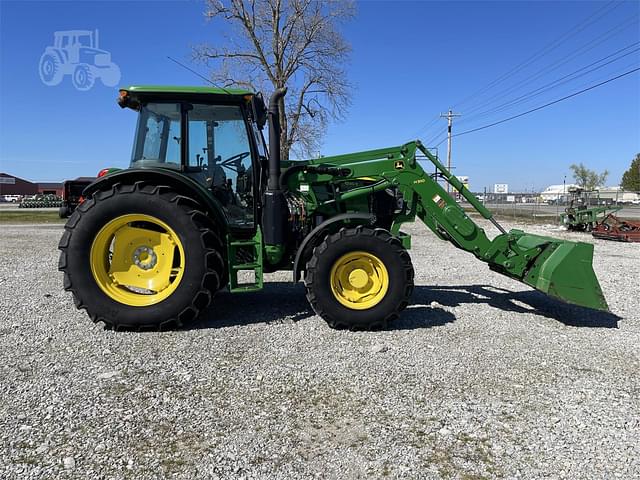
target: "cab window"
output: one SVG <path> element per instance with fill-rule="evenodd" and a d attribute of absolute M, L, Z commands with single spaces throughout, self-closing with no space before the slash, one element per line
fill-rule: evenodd
<path fill-rule="evenodd" d="M 248 132 L 241 107 L 237 105 L 215 105 L 193 104 L 187 112 L 189 137 L 187 166 L 191 176 L 207 186 L 222 205 L 232 226 L 241 227 L 253 227 L 254 217 L 254 199 L 251 154 Z"/>
<path fill-rule="evenodd" d="M 179 103 L 149 103 L 141 107 L 138 121 L 131 162 L 131 167 L 155 166 L 180 168 L 180 155 L 181 107 Z"/>

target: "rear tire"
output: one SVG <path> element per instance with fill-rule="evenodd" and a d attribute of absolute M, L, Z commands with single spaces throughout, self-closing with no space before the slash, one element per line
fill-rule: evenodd
<path fill-rule="evenodd" d="M 132 185 L 115 184 L 110 190 L 99 191 L 76 208 L 65 226 L 65 232 L 59 243 L 60 255 L 59 268 L 64 274 L 64 289 L 72 292 L 76 307 L 85 310 L 94 322 L 102 321 L 111 328 L 148 329 L 181 326 L 195 319 L 210 303 L 213 296 L 221 287 L 225 263 L 221 255 L 222 244 L 211 223 L 194 200 L 180 195 L 165 186 L 145 185 L 142 181 Z M 126 266 L 118 270 L 116 275 L 125 275 L 133 271 L 133 278 L 149 276 L 169 267 L 172 280 L 166 281 L 156 291 L 121 285 L 113 272 L 117 264 Z M 155 235 L 175 240 L 175 244 L 162 251 L 162 245 L 151 242 L 149 247 L 142 245 Z M 141 230 L 145 237 L 132 258 L 127 249 L 136 247 Z M 127 222 L 129 218 L 153 219 L 157 222 L 132 221 Z M 109 234 L 108 227 L 123 224 Z"/>
<path fill-rule="evenodd" d="M 45 53 L 40 57 L 39 68 L 39 74 L 43 83 L 48 86 L 55 86 L 61 83 L 64 76 L 58 56 L 52 53 Z"/>
<path fill-rule="evenodd" d="M 311 258 L 306 265 L 305 284 L 308 299 L 315 312 L 320 316 L 333 328 L 346 328 L 352 330 L 384 329 L 389 322 L 397 318 L 402 310 L 406 307 L 413 289 L 414 272 L 409 255 L 398 239 L 385 230 L 359 226 L 351 229 L 343 229 L 338 233 L 328 236 L 314 250 Z M 368 278 L 361 270 L 352 266 L 361 261 L 364 266 L 369 263 L 374 266 Z M 353 293 L 360 298 L 351 301 L 349 293 Z M 379 283 L 375 270 L 381 271 Z M 345 284 L 347 292 L 341 291 L 341 284 Z M 367 286 L 377 284 L 379 288 Z M 352 273 L 354 282 L 350 284 Z M 361 291 L 356 289 L 362 285 Z M 360 297 L 357 292 L 363 292 Z"/>

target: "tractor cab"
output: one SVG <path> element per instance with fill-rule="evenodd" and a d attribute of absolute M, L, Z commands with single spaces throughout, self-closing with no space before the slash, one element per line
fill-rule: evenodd
<path fill-rule="evenodd" d="M 256 211 L 255 199 L 259 190 L 259 176 L 266 158 L 265 146 L 259 130 L 265 123 L 260 123 L 258 112 L 264 109 L 261 98 L 249 91 L 212 88 L 130 87 L 120 91 L 119 105 L 137 110 L 139 115 L 134 140 L 130 167 L 135 169 L 158 168 L 178 171 L 205 187 L 221 205 L 231 226 L 236 227 L 253 228 Z"/>
<path fill-rule="evenodd" d="M 94 32 L 87 30 L 75 30 L 71 31 L 60 31 L 55 33 L 54 42 L 54 48 L 65 49 L 75 46 L 90 48 L 98 48 L 94 43 Z"/>
<path fill-rule="evenodd" d="M 54 48 L 61 52 L 65 52 L 68 62 L 73 64 L 87 61 L 87 57 L 103 52 L 98 49 L 97 43 L 98 43 L 97 32 L 86 30 L 73 30 L 71 31 L 60 31 L 55 33 L 54 40 Z"/>

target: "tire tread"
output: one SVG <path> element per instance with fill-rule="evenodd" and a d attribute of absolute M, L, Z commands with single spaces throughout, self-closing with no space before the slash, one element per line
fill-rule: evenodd
<path fill-rule="evenodd" d="M 200 313 L 208 307 L 218 290 L 224 286 L 220 284 L 224 276 L 226 262 L 220 252 L 224 252 L 222 240 L 214 224 L 204 212 L 196 201 L 173 191 L 169 186 L 149 184 L 141 181 L 132 184 L 116 183 L 111 188 L 99 191 L 78 206 L 65 225 L 65 231 L 57 247 L 61 251 L 57 268 L 64 273 L 63 284 L 64 290 L 72 292 L 76 309 L 85 309 L 94 323 L 103 322 L 107 328 L 118 329 L 159 330 L 183 326 L 198 317 Z M 205 253 L 203 260 L 206 271 L 202 278 L 198 291 L 194 294 L 190 304 L 177 315 L 159 322 L 134 325 L 113 322 L 91 309 L 81 296 L 79 289 L 74 286 L 72 276 L 68 269 L 67 257 L 71 239 L 75 228 L 82 217 L 100 202 L 104 201 L 116 195 L 126 195 L 135 193 L 150 195 L 161 197 L 164 201 L 175 203 L 192 220 L 193 228 L 202 232 L 200 237 Z"/>

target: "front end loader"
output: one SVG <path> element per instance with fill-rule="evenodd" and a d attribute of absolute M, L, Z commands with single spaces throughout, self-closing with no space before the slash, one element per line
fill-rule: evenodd
<path fill-rule="evenodd" d="M 290 269 L 294 283 L 303 278 L 307 297 L 313 309 L 332 327 L 354 329 L 382 328 L 399 316 L 410 300 L 414 276 L 410 255 L 411 237 L 401 230 L 403 224 L 419 219 L 440 239 L 474 255 L 493 270 L 565 302 L 600 310 L 609 309 L 592 268 L 593 246 L 587 243 L 565 241 L 515 230 L 505 231 L 482 204 L 418 140 L 394 147 L 304 161 L 280 161 L 280 110 L 286 90 L 277 89 L 266 106 L 260 95 L 249 91 L 199 87 L 133 86 L 120 90 L 119 106 L 139 112 L 130 168 L 109 171 L 84 190 L 84 201 L 69 218 L 60 245 L 60 270 L 64 272 L 64 288 L 72 292 L 77 307 L 85 309 L 91 318 L 110 327 L 140 329 L 179 326 L 195 319 L 208 307 L 217 291 L 226 288 L 233 294 L 261 290 L 264 273 Z M 439 178 L 450 184 L 484 218 L 492 222 L 499 233 L 491 239 L 438 183 Z M 431 163 L 436 173 L 430 175 L 420 166 L 419 157 Z M 269 145 L 261 133 L 268 122 Z"/>

